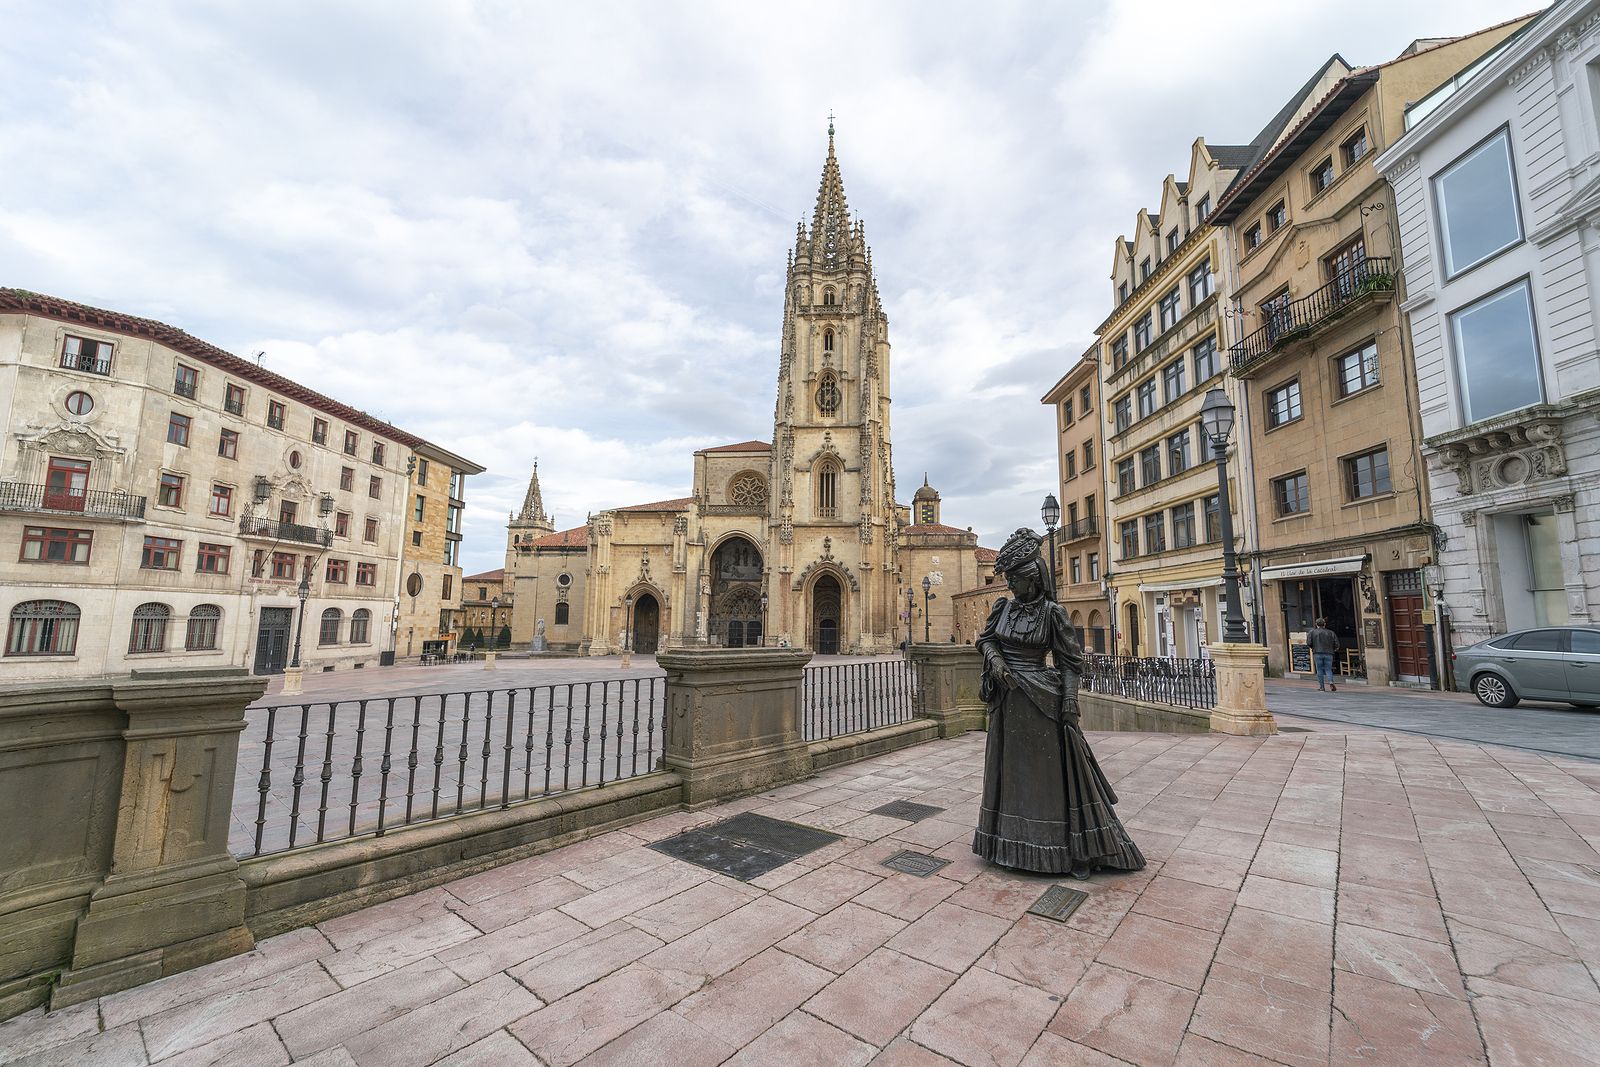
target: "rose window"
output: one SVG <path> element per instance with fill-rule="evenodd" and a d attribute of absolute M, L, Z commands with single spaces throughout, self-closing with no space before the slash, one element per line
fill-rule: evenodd
<path fill-rule="evenodd" d="M 764 480 L 752 473 L 738 475 L 730 484 L 729 495 L 732 502 L 737 505 L 750 506 L 764 506 L 767 500 L 767 492 Z"/>

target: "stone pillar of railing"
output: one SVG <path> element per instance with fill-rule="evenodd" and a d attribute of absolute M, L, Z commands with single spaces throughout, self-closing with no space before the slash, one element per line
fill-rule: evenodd
<path fill-rule="evenodd" d="M 1248 643 L 1231 644 L 1219 643 L 1208 647 L 1216 672 L 1216 703 L 1211 713 L 1210 726 L 1213 732 L 1251 736 L 1276 735 L 1276 722 L 1266 706 L 1264 683 L 1268 649 L 1263 645 Z"/>
<path fill-rule="evenodd" d="M 912 644 L 909 656 L 917 673 L 920 694 L 917 709 L 919 717 L 930 719 L 938 725 L 940 737 L 949 737 L 968 731 L 985 729 L 986 707 L 979 694 L 983 663 L 981 654 L 974 646 L 949 644 Z"/>
<path fill-rule="evenodd" d="M 76 1003 L 251 949 L 254 941 L 245 924 L 245 888 L 227 844 L 243 710 L 264 691 L 266 681 L 239 670 L 146 671 L 111 681 L 111 700 L 126 717 L 110 870 L 89 898 L 87 910 L 78 923 L 70 966 L 62 974 L 51 1001 L 55 1007 Z"/>
<path fill-rule="evenodd" d="M 811 658 L 810 651 L 791 649 L 722 649 L 691 647 L 665 650 L 655 657 L 667 674 L 664 767 L 684 778 L 684 803 L 696 807 L 727 796 L 750 792 L 811 774 L 811 756 L 801 731 L 802 671 Z"/>

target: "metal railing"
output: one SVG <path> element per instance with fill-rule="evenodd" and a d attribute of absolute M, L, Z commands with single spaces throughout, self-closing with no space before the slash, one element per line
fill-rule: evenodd
<path fill-rule="evenodd" d="M 1283 305 L 1261 309 L 1265 324 L 1230 347 L 1230 366 L 1235 375 L 1245 373 L 1266 360 L 1281 346 L 1309 335 L 1320 325 L 1336 317 L 1359 298 L 1373 292 L 1392 292 L 1394 288 L 1393 266 L 1391 257 L 1366 257 L 1339 271 L 1332 280 L 1306 296 Z"/>
<path fill-rule="evenodd" d="M 268 538 L 278 541 L 293 541 L 327 547 L 331 546 L 332 532 L 324 528 L 289 522 L 270 520 L 245 514 L 240 521 L 240 530 L 242 535 Z"/>
<path fill-rule="evenodd" d="M 1216 706 L 1216 679 L 1214 662 L 1209 659 L 1183 659 L 1156 657 L 1141 658 L 1098 654 L 1088 654 L 1086 671 L 1082 679 L 1082 688 L 1092 692 L 1193 709 L 1210 709 Z"/>
<path fill-rule="evenodd" d="M 855 663 L 826 665 L 805 668 L 802 680 L 802 734 L 807 741 L 819 741 L 908 721 L 917 717 L 922 691 L 921 680 L 916 665 L 905 659 L 896 658 Z"/>
<path fill-rule="evenodd" d="M 174 381 L 174 387 L 173 392 L 177 395 L 191 399 L 195 398 L 197 390 L 196 383 L 179 379 Z"/>
<path fill-rule="evenodd" d="M 259 856 L 357 836 L 380 836 L 393 829 L 634 777 L 653 771 L 664 746 L 666 679 L 648 677 L 475 691 L 278 705 L 249 709 L 241 738 L 230 845 L 234 854 Z"/>
<path fill-rule="evenodd" d="M 109 377 L 111 371 L 111 359 L 99 359 L 91 355 L 81 354 L 75 355 L 63 352 L 59 364 L 61 368 L 87 372 Z"/>
<path fill-rule="evenodd" d="M 72 489 L 47 485 L 0 481 L 0 511 L 30 511 L 112 518 L 141 519 L 145 517 L 147 498 L 118 492 Z"/>
<path fill-rule="evenodd" d="M 1098 536 L 1100 532 L 1099 520 L 1098 516 L 1088 516 L 1062 526 L 1058 536 L 1063 544 L 1086 538 Z"/>

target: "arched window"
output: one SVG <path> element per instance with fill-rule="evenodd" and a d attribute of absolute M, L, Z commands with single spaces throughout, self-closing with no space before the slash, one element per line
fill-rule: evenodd
<path fill-rule="evenodd" d="M 78 607 L 71 603 L 54 600 L 35 600 L 18 603 L 11 610 L 5 654 L 9 656 L 42 655 L 70 655 L 74 653 L 80 615 Z"/>
<path fill-rule="evenodd" d="M 834 332 L 831 327 L 824 330 L 823 341 L 823 347 L 825 352 L 832 352 L 834 349 Z"/>
<path fill-rule="evenodd" d="M 163 604 L 150 602 L 141 605 L 134 610 L 130 636 L 129 653 L 162 652 L 166 650 L 168 626 L 171 618 L 170 608 Z"/>
<path fill-rule="evenodd" d="M 342 612 L 336 608 L 329 608 L 324 610 L 321 616 L 319 631 L 319 645 L 334 645 L 339 643 L 339 636 L 342 620 Z"/>
<path fill-rule="evenodd" d="M 817 479 L 817 510 L 820 517 L 837 517 L 838 481 L 838 470 L 831 462 L 824 462 L 819 469 Z"/>
<path fill-rule="evenodd" d="M 565 602 L 558 602 L 555 607 L 555 612 L 554 617 L 556 625 L 566 625 L 569 621 L 570 611 L 569 604 Z"/>
<path fill-rule="evenodd" d="M 841 396 L 835 375 L 830 371 L 826 371 L 820 376 L 816 396 L 817 407 L 822 414 L 831 415 L 837 412 L 840 402 Z"/>
<path fill-rule="evenodd" d="M 371 612 L 367 609 L 358 609 L 352 613 L 350 622 L 349 639 L 349 644 L 366 644 L 370 642 L 369 632 L 370 628 Z"/>
<path fill-rule="evenodd" d="M 186 630 L 185 647 L 188 650 L 215 650 L 218 646 L 219 629 L 222 612 L 219 606 L 203 604 L 190 609 Z"/>
<path fill-rule="evenodd" d="M 835 291 L 832 287 L 824 288 L 823 299 L 823 306 L 836 306 L 836 295 Z"/>

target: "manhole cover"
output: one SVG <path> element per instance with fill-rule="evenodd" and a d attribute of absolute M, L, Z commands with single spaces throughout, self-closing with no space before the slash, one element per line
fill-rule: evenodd
<path fill-rule="evenodd" d="M 1047 889 L 1033 906 L 1028 909 L 1028 913 L 1040 916 L 1054 921 L 1063 922 L 1069 918 L 1087 897 L 1087 893 L 1060 885 L 1054 885 Z"/>
<path fill-rule="evenodd" d="M 943 808 L 901 800 L 888 803 L 871 810 L 871 814 L 876 814 L 909 821 L 916 822 L 947 810 Z"/>
<path fill-rule="evenodd" d="M 951 861 L 920 853 L 904 850 L 882 862 L 883 866 L 899 872 L 922 877 L 926 877 L 949 865 Z"/>
<path fill-rule="evenodd" d="M 650 845 L 656 851 L 742 881 L 750 881 L 802 856 L 841 839 L 840 835 L 751 813 L 743 813 L 722 822 L 684 832 Z"/>

